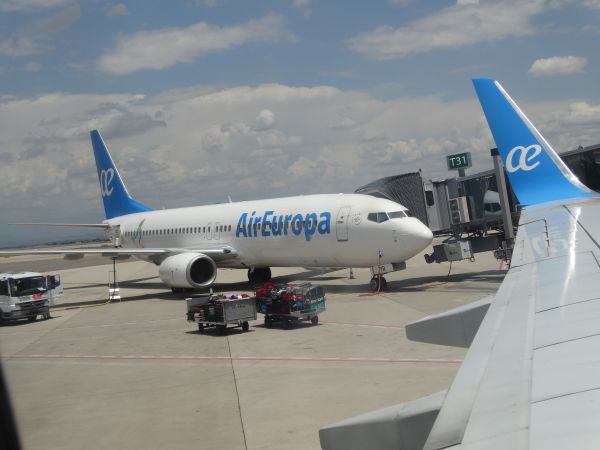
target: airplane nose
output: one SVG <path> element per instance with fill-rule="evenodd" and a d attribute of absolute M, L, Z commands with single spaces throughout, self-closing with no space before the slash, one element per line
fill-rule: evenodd
<path fill-rule="evenodd" d="M 407 234 L 411 237 L 409 245 L 412 256 L 417 254 L 429 246 L 433 240 L 433 234 L 431 230 L 420 221 L 416 218 L 412 218 L 411 222 L 406 224 L 408 227 Z"/>

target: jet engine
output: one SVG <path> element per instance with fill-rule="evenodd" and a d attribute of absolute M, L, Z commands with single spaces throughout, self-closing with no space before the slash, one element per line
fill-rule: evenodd
<path fill-rule="evenodd" d="M 216 278 L 217 272 L 217 267 L 214 261 L 209 256 L 199 253 L 180 253 L 167 258 L 159 265 L 159 276 L 164 283 L 172 287 L 187 288 L 198 288 L 208 286 L 212 284 Z"/>

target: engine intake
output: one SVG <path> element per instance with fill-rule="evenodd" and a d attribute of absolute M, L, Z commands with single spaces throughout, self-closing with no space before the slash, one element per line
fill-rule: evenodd
<path fill-rule="evenodd" d="M 204 254 L 198 253 L 181 253 L 167 258 L 159 265 L 159 275 L 162 281 L 171 287 L 192 288 L 198 288 L 211 285 L 216 280 L 217 271 L 217 267 L 213 259 Z"/>

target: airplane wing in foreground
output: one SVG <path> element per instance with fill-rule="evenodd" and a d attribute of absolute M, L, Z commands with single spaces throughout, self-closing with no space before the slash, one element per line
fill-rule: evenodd
<path fill-rule="evenodd" d="M 600 198 L 577 180 L 514 102 L 495 80 L 477 79 L 474 84 L 514 191 L 524 208 L 521 214 L 510 269 L 495 296 L 457 309 L 423 319 L 406 326 L 408 339 L 470 348 L 449 390 L 422 399 L 370 413 L 320 429 L 321 446 L 325 449 L 492 449 L 596 449 L 600 447 L 600 300 Z"/>

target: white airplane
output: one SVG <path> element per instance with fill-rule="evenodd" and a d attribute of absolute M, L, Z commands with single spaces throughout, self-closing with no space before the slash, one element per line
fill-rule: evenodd
<path fill-rule="evenodd" d="M 419 253 L 432 242 L 432 232 L 403 206 L 392 201 L 359 194 L 335 194 L 311 195 L 162 210 L 152 210 L 131 197 L 98 131 L 93 129 L 91 136 L 106 217 L 102 224 L 36 224 L 41 225 L 94 227 L 104 229 L 116 248 L 1 251 L 0 256 L 31 254 L 62 254 L 73 259 L 90 253 L 111 257 L 135 257 L 157 264 L 161 280 L 175 292 L 207 287 L 216 281 L 218 268 L 247 268 L 249 282 L 262 282 L 271 279 L 271 267 L 382 267 L 384 272 L 403 268 L 405 261 Z M 385 278 L 373 277 L 371 287 L 375 290 L 386 287 Z"/>
<path fill-rule="evenodd" d="M 407 337 L 415 341 L 470 348 L 449 390 L 349 419 L 319 430 L 323 450 L 358 449 L 386 450 L 391 448 L 472 450 L 521 449 L 600 449 L 600 195 L 582 184 L 496 80 L 482 78 L 472 80 L 513 190 L 522 208 L 509 271 L 495 295 L 450 311 L 421 319 L 406 326 Z"/>

